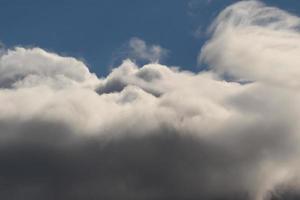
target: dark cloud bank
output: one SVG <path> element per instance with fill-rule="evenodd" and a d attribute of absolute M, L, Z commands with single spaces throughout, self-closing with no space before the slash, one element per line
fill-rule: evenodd
<path fill-rule="evenodd" d="M 243 1 L 230 6 L 220 13 L 210 28 L 211 37 L 199 54 L 199 62 L 204 62 L 210 67 L 209 71 L 194 73 L 162 65 L 156 62 L 167 51 L 158 46 L 147 46 L 141 39 L 133 39 L 130 43 L 135 55 L 153 62 L 141 67 L 126 59 L 121 66 L 117 67 L 105 78 L 99 78 L 88 70 L 84 63 L 74 58 L 60 56 L 38 48 L 27 49 L 20 47 L 1 51 L 0 66 L 0 198 L 14 200 L 94 200 L 98 199 L 129 200 L 275 200 L 283 199 L 295 200 L 300 198 L 300 157 L 300 128 L 299 59 L 300 49 L 299 18 L 276 8 L 268 7 L 257 1 Z M 227 82 L 224 77 L 233 77 Z"/>

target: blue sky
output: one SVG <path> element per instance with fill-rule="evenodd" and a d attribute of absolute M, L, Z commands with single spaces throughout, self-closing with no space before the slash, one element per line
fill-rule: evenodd
<path fill-rule="evenodd" d="M 0 40 L 7 47 L 12 47 L 17 45 L 28 46 L 36 46 L 65 55 L 73 56 L 84 60 L 94 72 L 100 75 L 106 75 L 111 66 L 119 65 L 119 60 L 116 58 L 123 46 L 133 37 L 141 38 L 149 44 L 158 44 L 169 50 L 169 55 L 163 62 L 169 65 L 175 65 L 187 70 L 198 71 L 197 64 L 197 56 L 206 38 L 204 31 L 216 15 L 225 7 L 236 1 L 230 0 L 132 0 L 125 1 L 121 0 L 24 0 L 20 1 L 14 0 L 0 0 Z M 265 4 L 277 6 L 300 16 L 300 1 L 294 0 L 265 0 Z M 203 34 L 194 34 L 198 31 Z"/>

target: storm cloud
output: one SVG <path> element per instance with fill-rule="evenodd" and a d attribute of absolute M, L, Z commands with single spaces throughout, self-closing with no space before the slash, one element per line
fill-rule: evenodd
<path fill-rule="evenodd" d="M 143 66 L 139 66 L 129 59 L 125 60 L 106 77 L 99 77 L 90 71 L 83 61 L 70 57 L 66 57 L 38 48 L 27 48 L 19 47 L 4 50 L 0 57 L 0 199 L 51 200 L 127 199 L 190 200 L 199 199 L 218 200 L 235 199 L 240 200 L 299 199 L 300 179 L 300 133 L 300 95 L 299 90 L 300 18 L 277 8 L 269 7 L 257 1 L 242 1 L 228 7 L 220 13 L 210 27 L 211 36 L 202 49 L 199 56 L 199 63 L 209 66 L 208 70 L 197 72 L 183 71 L 178 67 L 166 66 L 158 63 L 155 47 L 150 53 L 141 39 L 133 41 L 135 49 L 142 49 L 142 55 L 151 62 Z"/>

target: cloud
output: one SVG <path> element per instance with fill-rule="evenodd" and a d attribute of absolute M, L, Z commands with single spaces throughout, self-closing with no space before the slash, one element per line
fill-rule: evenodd
<path fill-rule="evenodd" d="M 106 77 L 100 78 L 90 72 L 84 63 L 74 58 L 66 57 L 37 48 L 28 49 L 20 47 L 6 50 L 0 59 L 0 199 L 43 199 L 47 200 L 118 199 L 210 199 L 247 199 L 251 200 L 276 199 L 282 196 L 287 199 L 299 199 L 299 149 L 299 126 L 300 112 L 297 74 L 298 70 L 296 54 L 300 54 L 300 49 L 297 45 L 299 35 L 298 26 L 299 18 L 276 8 L 269 7 L 257 1 L 243 1 L 230 6 L 222 11 L 213 24 L 211 30 L 211 37 L 201 51 L 200 61 L 209 64 L 210 70 L 197 73 L 187 71 L 153 62 L 139 67 L 132 61 L 126 60 Z M 141 42 L 141 52 L 149 52 Z M 240 80 L 250 80 L 246 84 Z M 229 82 L 225 76 L 232 77 Z"/>
<path fill-rule="evenodd" d="M 300 45 L 300 21 L 299 17 L 290 14 L 286 12 L 273 7 L 265 7 L 262 3 L 255 1 L 248 1 L 235 4 L 225 9 L 217 18 L 210 28 L 212 33 L 212 38 L 203 48 L 198 61 L 208 63 L 210 67 L 218 73 L 228 75 L 240 79 L 252 80 L 256 81 L 267 82 L 274 84 L 293 86 L 298 88 L 300 83 L 298 78 L 300 74 L 298 57 Z"/>
<path fill-rule="evenodd" d="M 154 62 L 158 62 L 162 59 L 167 56 L 168 52 L 169 51 L 165 49 L 158 45 L 150 45 L 146 44 L 146 42 L 138 38 L 131 38 L 129 42 L 129 56 L 134 59 L 140 59 L 146 61 Z"/>
<path fill-rule="evenodd" d="M 170 52 L 170 51 L 164 48 L 159 45 L 154 44 L 154 45 L 147 44 L 145 41 L 139 38 L 135 37 L 133 37 L 124 45 L 120 48 L 114 53 L 113 58 L 112 65 L 114 65 L 117 63 L 122 63 L 123 60 L 128 59 L 132 60 L 140 65 L 142 65 L 150 62 L 151 63 L 159 63 L 165 60 Z"/>
<path fill-rule="evenodd" d="M 0 64 L 0 87 L 5 88 L 17 87 L 32 86 L 46 84 L 54 84 L 57 86 L 62 86 L 68 84 L 78 83 L 82 83 L 93 79 L 97 79 L 95 75 L 91 74 L 87 68 L 84 63 L 71 57 L 62 57 L 55 54 L 47 52 L 39 48 L 26 49 L 21 47 L 18 47 L 13 50 L 8 50 L 1 55 Z"/>

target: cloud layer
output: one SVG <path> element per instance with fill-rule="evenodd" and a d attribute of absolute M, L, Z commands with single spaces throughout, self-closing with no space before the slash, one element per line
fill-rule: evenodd
<path fill-rule="evenodd" d="M 106 77 L 100 78 L 90 72 L 83 62 L 71 57 L 65 57 L 37 48 L 27 49 L 19 47 L 7 50 L 0 56 L 0 199 L 6 199 L 55 200 L 110 199 L 176 199 L 247 199 L 251 200 L 278 199 L 281 194 L 287 199 L 296 199 L 299 189 L 300 168 L 299 149 L 300 129 L 299 60 L 296 56 L 300 54 L 300 22 L 299 18 L 276 8 L 268 7 L 258 1 L 243 1 L 230 6 L 220 13 L 211 27 L 211 37 L 201 51 L 199 61 L 208 64 L 209 71 L 195 73 L 162 65 L 149 58 L 152 63 L 140 67 L 130 60 L 126 60 Z M 138 40 L 133 43 L 145 54 L 150 54 L 145 45 Z"/>

